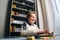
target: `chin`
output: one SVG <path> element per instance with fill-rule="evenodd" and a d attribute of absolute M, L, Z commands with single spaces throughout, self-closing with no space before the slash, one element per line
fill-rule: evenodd
<path fill-rule="evenodd" d="M 34 24 L 36 22 L 31 22 L 31 24 Z"/>

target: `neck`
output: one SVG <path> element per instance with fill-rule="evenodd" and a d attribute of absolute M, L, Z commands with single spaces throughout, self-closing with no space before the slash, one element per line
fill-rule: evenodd
<path fill-rule="evenodd" d="M 30 25 L 34 25 L 32 24 L 28 21 L 28 20 L 26 22 Z"/>

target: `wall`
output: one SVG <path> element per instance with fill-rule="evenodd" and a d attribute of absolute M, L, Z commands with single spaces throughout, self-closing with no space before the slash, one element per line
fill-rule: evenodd
<path fill-rule="evenodd" d="M 59 0 L 52 0 L 53 8 L 54 6 L 55 18 L 55 22 L 54 31 L 54 35 L 56 35 L 55 38 L 56 36 L 55 40 L 60 40 L 60 13 L 59 12 L 60 10 L 57 10 L 60 8 L 58 8 L 60 5 L 60 1 Z M 56 3 L 58 1 L 59 5 Z"/>
<path fill-rule="evenodd" d="M 59 28 L 60 29 L 60 9 L 59 9 L 60 8 L 60 3 L 59 2 L 60 2 L 60 1 L 57 2 L 57 0 L 56 0 L 56 4 L 55 4 L 56 6 L 54 11 L 55 11 L 55 35 L 60 34 Z M 59 3 L 59 5 L 57 3 Z M 57 5 L 56 4 L 57 4 Z M 58 29 L 58 30 L 57 30 Z"/>
<path fill-rule="evenodd" d="M 4 21 L 5 22 L 6 11 L 8 0 L 0 0 L 0 37 L 3 37 L 4 33 L 4 23 L 5 25 Z"/>
<path fill-rule="evenodd" d="M 56 35 L 55 38 L 55 40 L 60 40 L 60 16 L 57 12 L 57 14 L 55 14 L 55 26 L 54 31 L 54 35 Z"/>

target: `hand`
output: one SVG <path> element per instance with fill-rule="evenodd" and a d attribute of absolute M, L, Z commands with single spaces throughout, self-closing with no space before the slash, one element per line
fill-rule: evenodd
<path fill-rule="evenodd" d="M 47 34 L 48 33 L 49 35 L 49 31 L 47 30 L 45 30 L 45 34 Z"/>
<path fill-rule="evenodd" d="M 46 34 L 50 32 L 47 30 L 37 30 L 37 34 L 44 34 L 45 33 Z"/>

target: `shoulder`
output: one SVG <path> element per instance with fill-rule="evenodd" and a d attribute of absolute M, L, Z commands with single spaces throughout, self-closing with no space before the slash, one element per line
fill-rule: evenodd
<path fill-rule="evenodd" d="M 26 26 L 26 25 L 25 21 L 22 25 L 25 26 Z"/>
<path fill-rule="evenodd" d="M 35 23 L 34 26 L 37 26 Z"/>
<path fill-rule="evenodd" d="M 24 31 L 26 29 L 26 25 L 25 21 L 22 25 L 21 23 L 21 29 L 22 27 Z"/>
<path fill-rule="evenodd" d="M 35 28 L 39 28 L 38 27 L 35 23 L 34 26 Z"/>

